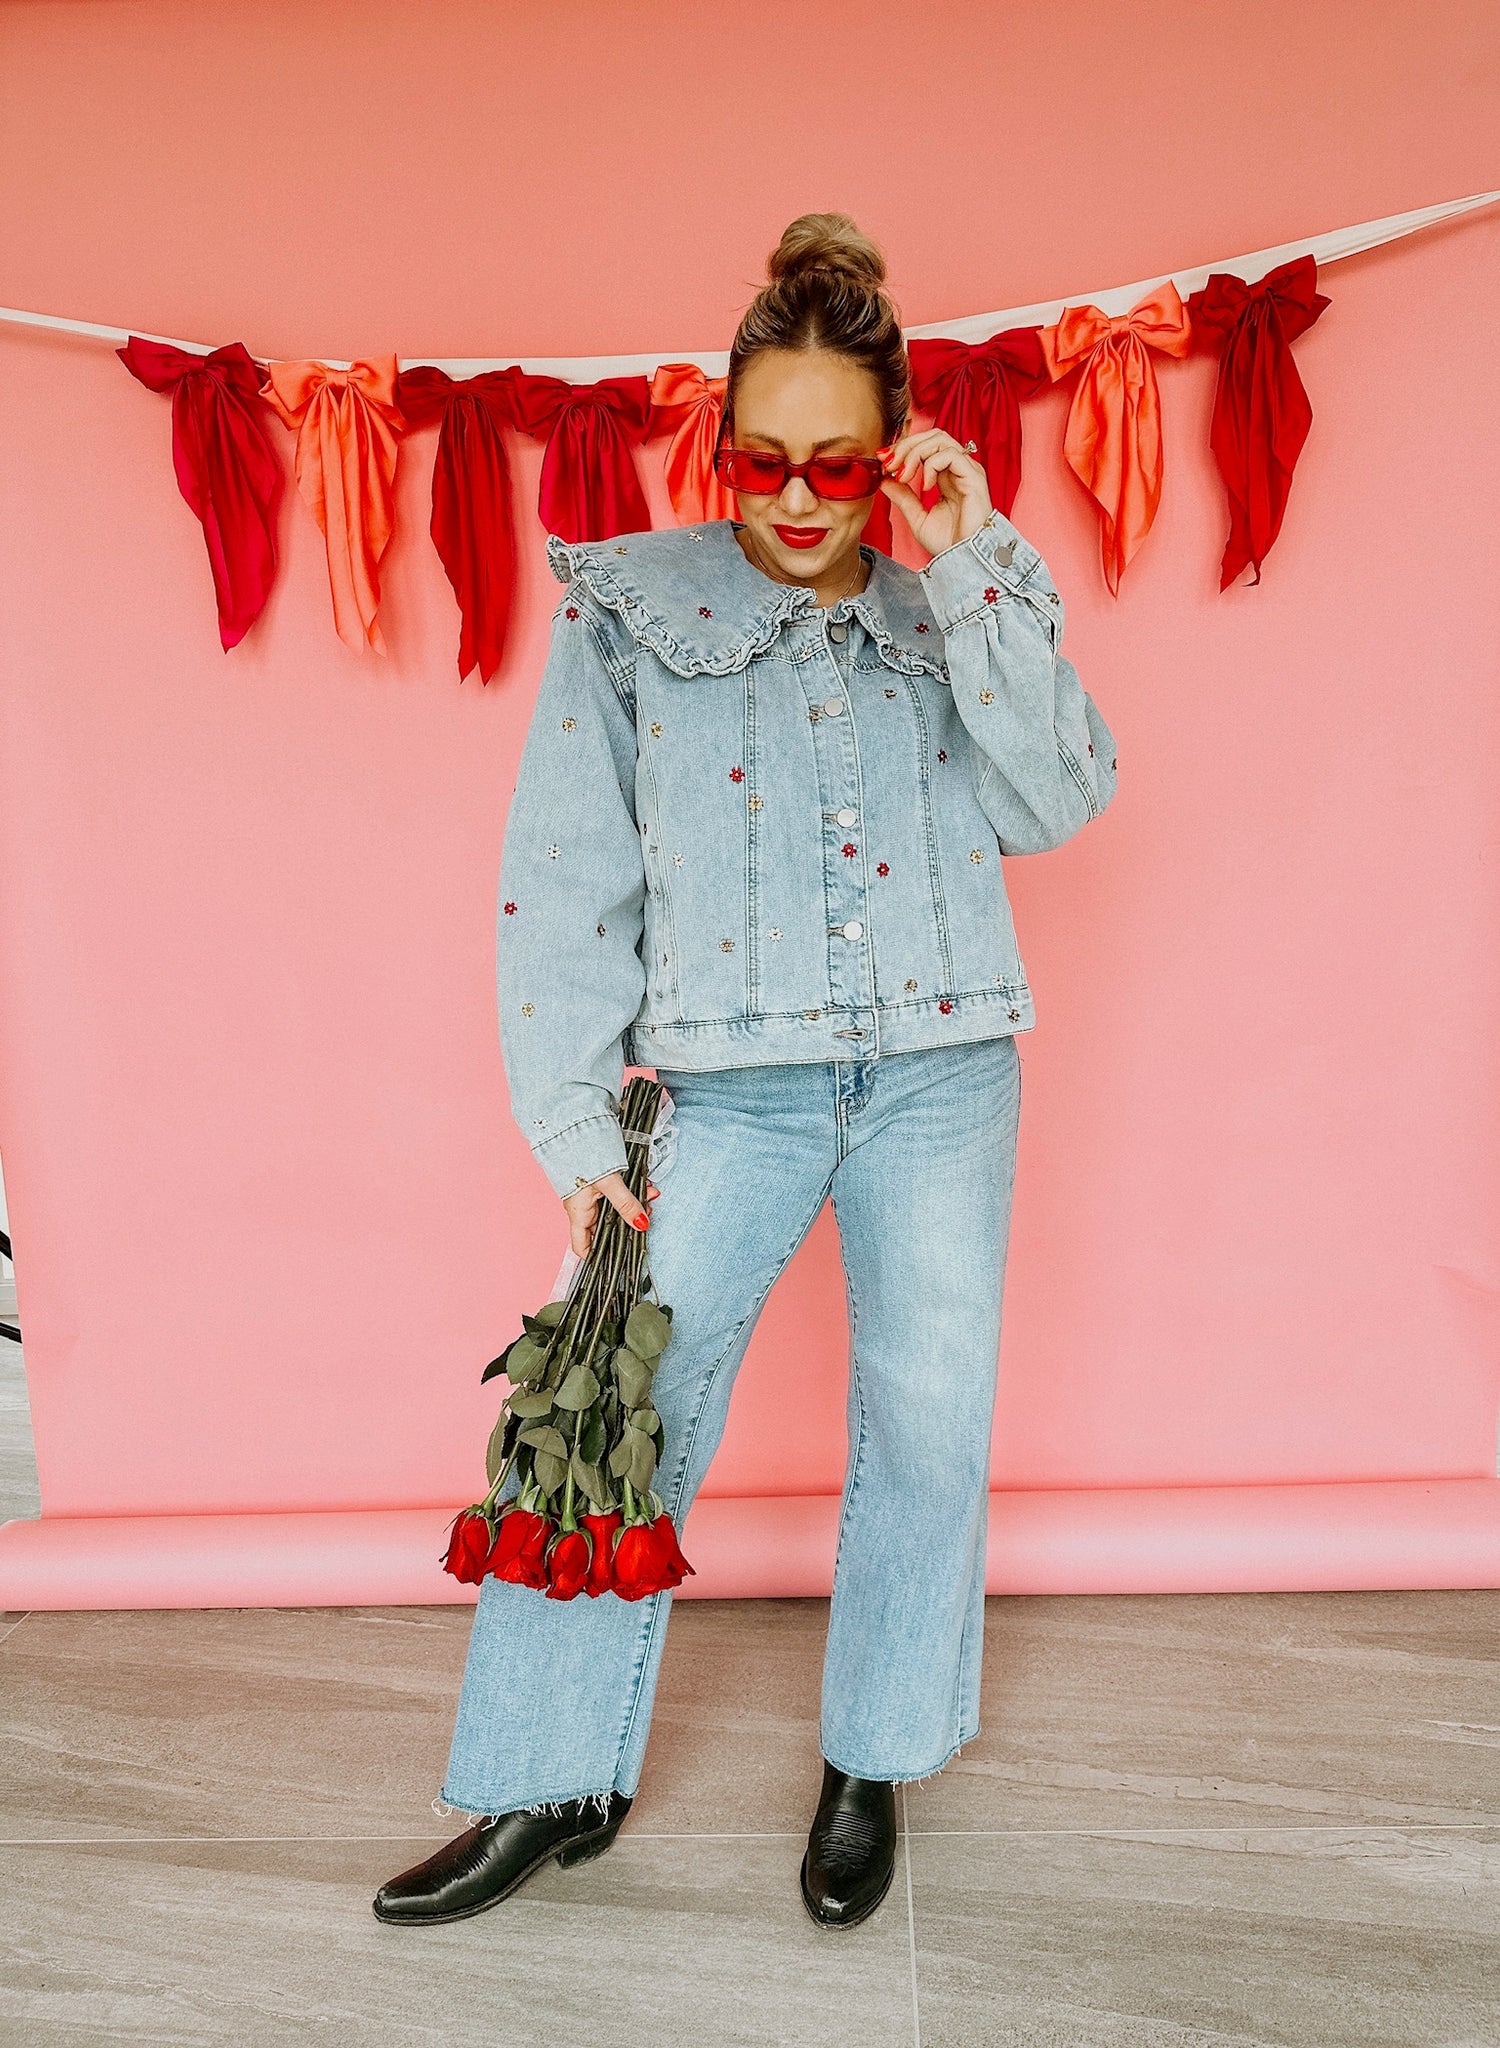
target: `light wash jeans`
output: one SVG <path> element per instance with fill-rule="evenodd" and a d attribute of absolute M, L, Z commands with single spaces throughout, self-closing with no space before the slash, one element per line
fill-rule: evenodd
<path fill-rule="evenodd" d="M 659 1297 L 673 1306 L 673 1330 L 652 1390 L 665 1430 L 665 1453 L 655 1485 L 680 1531 L 724 1430 L 731 1390 L 763 1303 L 831 1192 L 840 1236 L 851 1332 L 847 1455 L 822 1678 L 820 1752 L 837 1767 L 862 1777 L 898 1781 L 930 1775 L 978 1732 L 991 1433 L 1020 1100 L 1020 1056 L 1013 1035 L 847 1060 L 688 1072 L 657 1069 L 675 1104 L 656 1180 L 647 1252 Z M 628 1602 L 611 1593 L 565 1601 L 489 1576 L 481 1582 L 442 1795 L 433 1808 L 482 1815 L 638 1789 L 673 1592 Z"/>

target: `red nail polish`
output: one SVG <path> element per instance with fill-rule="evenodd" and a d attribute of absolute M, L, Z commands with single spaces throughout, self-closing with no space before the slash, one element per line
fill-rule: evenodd
<path fill-rule="evenodd" d="M 635 1228 L 642 1229 L 647 1228 L 649 1223 L 649 1217 L 644 1214 L 632 1219 Z"/>

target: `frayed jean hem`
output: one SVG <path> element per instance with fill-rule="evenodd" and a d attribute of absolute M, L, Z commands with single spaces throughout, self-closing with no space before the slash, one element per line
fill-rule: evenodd
<path fill-rule="evenodd" d="M 576 1803 L 581 1814 L 591 1806 L 596 1808 L 601 1818 L 608 1818 L 613 1787 L 608 1791 L 569 1795 L 567 1800 L 545 1799 L 529 1804 L 519 1804 L 496 1811 L 486 1811 L 449 1803 L 443 1794 L 431 1801 L 431 1811 L 443 1817 L 464 1817 L 472 1824 L 497 1819 L 510 1812 L 523 1812 L 529 1815 L 547 1814 L 562 1817 L 565 1804 Z"/>

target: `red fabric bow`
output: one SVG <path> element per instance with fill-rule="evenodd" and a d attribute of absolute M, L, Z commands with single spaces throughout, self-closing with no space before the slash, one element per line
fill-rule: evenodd
<path fill-rule="evenodd" d="M 1332 300 L 1316 290 L 1316 260 L 1308 253 L 1273 269 L 1252 286 L 1230 273 L 1214 273 L 1187 301 L 1196 335 L 1220 343 L 1222 350 L 1209 438 L 1230 500 L 1230 531 L 1221 562 L 1220 591 L 1253 562 L 1258 585 L 1261 564 L 1279 533 L 1296 464 L 1312 422 L 1312 409 L 1291 352 L 1290 342 L 1309 328 Z"/>
<path fill-rule="evenodd" d="M 276 574 L 275 523 L 283 480 L 283 470 L 264 427 L 258 396 L 264 372 L 240 342 L 224 345 L 205 356 L 133 335 L 115 353 L 148 389 L 172 395 L 172 456 L 180 493 L 201 523 L 215 587 L 220 643 L 226 652 L 243 638 L 264 607 Z"/>
<path fill-rule="evenodd" d="M 650 386 L 644 374 L 611 377 L 579 386 L 548 376 L 518 372 L 515 384 L 516 425 L 534 437 L 548 436 L 539 483 L 539 513 L 545 530 L 570 542 L 601 539 L 620 532 L 647 530 L 650 525 L 650 512 L 629 449 L 644 437 L 650 414 Z"/>
<path fill-rule="evenodd" d="M 678 415 L 663 465 L 670 500 L 679 523 L 688 524 L 731 517 L 736 508 L 734 495 L 722 484 L 712 468 L 712 455 L 719 435 L 727 377 L 709 378 L 696 363 L 659 364 L 649 382 L 654 428 L 658 416 Z"/>
<path fill-rule="evenodd" d="M 398 373 L 395 398 L 410 426 L 440 424 L 432 481 L 431 534 L 462 614 L 457 665 L 461 682 L 477 666 L 482 684 L 488 682 L 500 663 L 515 579 L 513 526 L 510 514 L 511 480 L 502 427 L 514 424 L 514 388 L 520 373 L 512 367 L 457 381 L 435 365 L 418 365 Z"/>
<path fill-rule="evenodd" d="M 358 652 L 367 645 L 382 655 L 387 651 L 378 621 L 379 565 L 394 528 L 393 484 L 404 420 L 393 399 L 398 360 L 392 355 L 354 361 L 348 369 L 335 369 L 320 361 L 272 361 L 261 394 L 296 435 L 294 466 L 296 481 L 323 534 L 336 628 L 340 638 Z"/>
<path fill-rule="evenodd" d="M 919 336 L 908 343 L 913 400 L 961 444 L 973 440 L 988 480 L 992 504 L 1009 517 L 1021 479 L 1022 438 L 1019 401 L 1049 386 L 1049 373 L 1038 338 L 1038 326 L 1008 329 L 977 344 Z"/>
<path fill-rule="evenodd" d="M 1191 326 L 1176 287 L 1169 278 L 1124 314 L 1110 317 L 1093 304 L 1067 308 L 1055 325 L 1040 329 L 1038 337 L 1053 381 L 1081 367 L 1065 429 L 1065 458 L 1101 508 L 1101 557 L 1108 588 L 1117 596 L 1119 577 L 1149 531 L 1159 505 L 1163 467 L 1160 396 L 1151 350 L 1182 357 L 1190 346 Z"/>

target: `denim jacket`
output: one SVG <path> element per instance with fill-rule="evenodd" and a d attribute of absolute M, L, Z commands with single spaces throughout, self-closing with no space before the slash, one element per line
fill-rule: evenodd
<path fill-rule="evenodd" d="M 497 987 L 502 1048 L 513 1113 L 553 1189 L 562 1196 L 626 1163 L 618 1113 L 625 1066 L 695 1069 L 838 1059 L 980 1039 L 1032 1029 L 1035 1019 L 1000 858 L 1058 847 L 1111 802 L 1116 786 L 1115 738 L 1060 649 L 1065 609 L 1041 555 L 999 511 L 917 572 L 864 543 L 867 589 L 821 608 L 811 587 L 778 583 L 746 561 L 730 518 L 576 544 L 548 536 L 548 563 L 563 584 L 504 834 L 497 920 Z"/>

